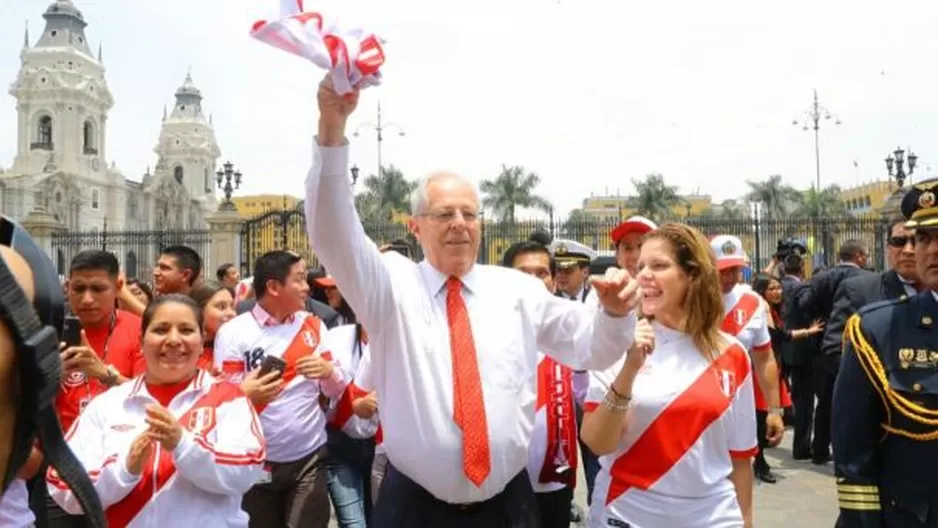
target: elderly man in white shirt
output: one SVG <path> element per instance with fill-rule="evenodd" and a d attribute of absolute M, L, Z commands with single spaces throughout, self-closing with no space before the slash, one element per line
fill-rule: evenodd
<path fill-rule="evenodd" d="M 393 252 L 382 254 L 365 233 L 354 209 L 348 174 L 347 119 L 357 104 L 358 93 L 337 96 L 327 77 L 319 88 L 320 123 L 313 164 L 306 181 L 305 209 L 311 245 L 370 334 L 373 381 L 381 406 L 384 441 L 390 464 L 373 517 L 373 527 L 468 526 L 537 528 L 537 506 L 525 468 L 535 413 L 535 371 L 539 350 L 576 369 L 603 369 L 620 359 L 634 338 L 637 285 L 625 272 L 616 270 L 593 282 L 601 310 L 552 296 L 538 280 L 514 270 L 476 264 L 480 239 L 479 198 L 475 187 L 458 175 L 440 171 L 420 182 L 413 199 L 410 228 L 420 242 L 426 259 L 418 264 Z"/>

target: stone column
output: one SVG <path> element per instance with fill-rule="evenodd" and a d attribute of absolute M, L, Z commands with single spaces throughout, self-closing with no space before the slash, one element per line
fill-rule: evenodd
<path fill-rule="evenodd" d="M 240 271 L 242 267 L 241 232 L 245 219 L 235 210 L 227 208 L 220 208 L 216 212 L 206 215 L 205 219 L 209 226 L 211 241 L 209 255 L 203 256 L 205 260 L 203 267 L 205 276 L 212 276 L 217 267 L 227 262 L 232 262 Z"/>
<path fill-rule="evenodd" d="M 53 243 L 54 236 L 60 234 L 64 234 L 66 230 L 60 222 L 41 205 L 38 205 L 20 222 L 22 226 L 46 253 L 55 265 L 60 274 L 67 273 L 63 267 L 67 266 L 68 262 L 62 262 L 57 257 L 57 249 Z"/>

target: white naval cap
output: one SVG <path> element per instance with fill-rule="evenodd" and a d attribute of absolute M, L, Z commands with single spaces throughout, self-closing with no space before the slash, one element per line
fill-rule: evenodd
<path fill-rule="evenodd" d="M 596 251 L 589 247 L 573 240 L 565 239 L 556 239 L 552 241 L 549 249 L 558 267 L 565 268 L 580 264 L 588 264 L 599 256 Z"/>

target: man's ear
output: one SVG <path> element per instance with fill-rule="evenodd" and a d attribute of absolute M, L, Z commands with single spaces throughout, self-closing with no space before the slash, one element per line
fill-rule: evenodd
<path fill-rule="evenodd" d="M 419 225 L 417 221 L 414 217 L 408 218 L 407 224 L 408 230 L 414 235 L 418 242 L 420 241 L 420 230 Z"/>

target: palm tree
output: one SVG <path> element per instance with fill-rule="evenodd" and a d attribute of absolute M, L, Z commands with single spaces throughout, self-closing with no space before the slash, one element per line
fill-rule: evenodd
<path fill-rule="evenodd" d="M 481 182 L 480 189 L 484 194 L 482 204 L 484 208 L 491 209 L 500 221 L 514 222 L 516 208 L 532 208 L 541 210 L 546 212 L 550 210 L 552 204 L 546 199 L 534 193 L 540 182 L 539 176 L 532 172 L 528 172 L 521 166 L 513 166 L 509 167 L 503 164 L 500 174 L 493 180 L 486 180 Z"/>
<path fill-rule="evenodd" d="M 702 212 L 701 217 L 715 220 L 740 221 L 746 217 L 743 207 L 735 200 L 728 199 L 716 206 L 708 208 Z"/>
<path fill-rule="evenodd" d="M 392 165 L 386 167 L 382 167 L 380 176 L 370 175 L 364 179 L 365 191 L 360 195 L 366 198 L 356 198 L 356 206 L 367 204 L 369 213 L 390 221 L 396 212 L 405 212 L 410 213 L 410 195 L 417 186 L 418 182 L 407 180 L 403 175 L 401 171 Z M 359 213 L 364 220 L 363 212 L 359 209 Z"/>
<path fill-rule="evenodd" d="M 841 190 L 838 185 L 831 185 L 819 191 L 814 187 L 800 194 L 800 199 L 796 211 L 796 215 L 807 218 L 826 218 L 842 216 L 847 212 L 845 204 L 840 200 Z"/>
<path fill-rule="evenodd" d="M 644 181 L 631 180 L 636 189 L 636 196 L 629 199 L 628 206 L 634 210 L 640 215 L 646 216 L 657 222 L 675 217 L 674 208 L 688 203 L 677 193 L 677 186 L 671 186 L 666 184 L 661 174 L 653 173 L 646 176 Z"/>
<path fill-rule="evenodd" d="M 751 191 L 745 197 L 751 202 L 763 204 L 763 216 L 768 219 L 785 218 L 800 201 L 800 193 L 788 184 L 783 183 L 781 175 L 772 175 L 766 180 L 761 182 L 757 181 L 747 181 Z"/>

